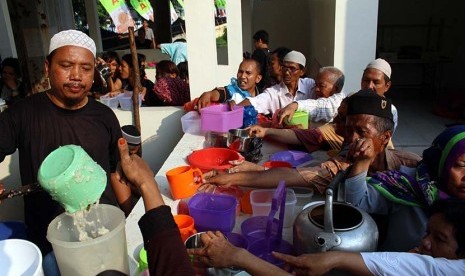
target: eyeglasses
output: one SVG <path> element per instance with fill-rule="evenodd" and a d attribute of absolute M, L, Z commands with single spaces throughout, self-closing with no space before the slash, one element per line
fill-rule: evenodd
<path fill-rule="evenodd" d="M 283 65 L 281 65 L 281 68 L 283 72 L 290 71 L 291 73 L 295 73 L 299 70 L 301 69 L 299 67 L 295 67 Z"/>

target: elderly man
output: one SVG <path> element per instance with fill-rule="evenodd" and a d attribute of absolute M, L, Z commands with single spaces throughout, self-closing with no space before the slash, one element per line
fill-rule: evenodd
<path fill-rule="evenodd" d="M 388 62 L 383 59 L 379 58 L 372 61 L 366 66 L 361 81 L 361 90 L 370 89 L 379 95 L 384 97 L 390 88 L 391 87 L 391 83 L 390 79 L 392 70 Z M 391 105 L 392 112 L 393 116 L 394 126 L 394 131 L 397 126 L 398 121 L 398 117 L 397 110 L 394 105 Z"/>
<path fill-rule="evenodd" d="M 362 90 L 349 97 L 348 101 L 346 125 L 346 142 L 351 144 L 356 131 L 363 138 L 370 138 L 381 142 L 377 144 L 377 156 L 370 165 L 369 173 L 388 170 L 397 169 L 402 165 L 410 167 L 415 167 L 420 158 L 416 154 L 385 148 L 392 135 L 392 126 L 381 123 L 387 120 L 392 122 L 391 104 L 389 100 L 374 93 L 370 90 Z M 318 193 L 323 193 L 329 183 L 339 170 L 347 168 L 353 159 L 349 152 L 347 158 L 340 156 L 334 157 L 317 167 L 290 169 L 292 168 L 275 168 L 265 171 L 252 171 L 224 174 L 218 174 L 214 171 L 207 173 L 205 183 L 218 185 L 229 186 L 233 185 L 266 188 L 267 187 L 275 187 L 280 179 L 285 180 L 287 186 L 309 186 L 316 189 Z M 368 119 L 363 122 L 358 122 L 358 117 L 348 115 L 361 114 L 366 115 Z M 203 190 L 209 187 L 201 187 Z"/>
<path fill-rule="evenodd" d="M 251 105 L 257 110 L 257 112 L 266 115 L 272 114 L 277 110 L 285 106 L 289 103 L 296 100 L 312 98 L 314 95 L 313 91 L 315 84 L 314 80 L 310 78 L 301 79 L 305 72 L 306 57 L 302 53 L 295 51 L 290 51 L 284 58 L 281 67 L 283 74 L 283 81 L 280 83 L 266 89 L 259 95 L 254 98 L 250 97 L 237 104 L 244 106 Z"/>
<path fill-rule="evenodd" d="M 337 67 L 322 67 L 319 72 L 315 88 L 315 95 L 314 99 L 307 99 L 295 101 L 289 104 L 280 111 L 279 116 L 279 123 L 281 124 L 287 116 L 291 120 L 296 110 L 309 113 L 310 118 L 317 126 L 332 120 L 341 102 L 346 96 L 342 90 L 344 83 L 344 75 Z"/>
<path fill-rule="evenodd" d="M 84 33 L 74 30 L 68 30 L 57 33 L 51 38 L 49 52 L 45 62 L 45 72 L 50 81 L 51 90 L 41 93 L 35 94 L 12 106 L 0 114 L 0 161 L 4 160 L 5 156 L 14 153 L 18 148 L 20 163 L 20 172 L 23 185 L 37 183 L 37 174 L 42 161 L 53 151 L 61 146 L 71 144 L 79 145 L 107 172 L 108 180 L 112 180 L 112 185 L 108 183 L 100 199 L 100 203 L 117 205 L 117 200 L 113 186 L 118 188 L 125 187 L 116 181 L 116 167 L 118 159 L 117 140 L 122 136 L 119 123 L 113 111 L 104 105 L 87 96 L 94 78 L 94 73 L 96 49 L 94 41 Z M 50 243 L 46 239 L 47 228 L 49 224 L 56 216 L 64 211 L 56 201 L 44 190 L 24 196 L 25 218 L 29 239 L 39 246 L 44 255 L 52 250 Z M 118 202 L 122 204 L 122 208 L 129 214 L 131 206 L 126 200 L 130 200 L 130 193 L 123 189 L 124 198 L 118 198 Z"/>
<path fill-rule="evenodd" d="M 307 130 L 301 129 L 285 129 L 267 128 L 257 125 L 250 128 L 250 133 L 258 137 L 263 138 L 267 137 L 279 142 L 292 145 L 301 146 L 305 146 L 308 151 L 312 152 L 321 148 L 327 145 L 330 149 L 341 150 L 342 141 L 341 132 L 339 135 L 335 135 L 333 130 L 329 132 L 326 129 L 334 126 L 321 126 L 317 128 L 311 128 Z M 334 67 L 322 67 L 319 72 L 316 78 L 316 82 L 315 93 L 319 98 L 315 100 L 311 99 L 304 101 L 312 101 L 314 107 L 317 107 L 319 102 L 325 101 L 329 103 L 331 107 L 330 109 L 339 107 L 345 94 L 341 92 L 344 84 L 344 75 L 340 70 Z M 337 95 L 330 100 L 332 101 L 326 101 L 325 99 L 333 95 Z M 322 113 L 327 109 L 317 109 L 317 112 Z M 318 115 L 314 117 L 321 118 Z"/>
<path fill-rule="evenodd" d="M 379 95 L 384 97 L 384 94 L 388 92 L 388 91 L 391 86 L 390 75 L 391 77 L 391 68 L 388 62 L 383 59 L 379 58 L 372 61 L 366 66 L 361 81 L 361 89 L 364 90 L 370 89 Z M 302 100 L 298 101 L 295 101 L 290 104 L 281 110 L 279 115 L 280 123 L 288 116 L 290 120 L 296 111 L 305 111 L 309 110 L 314 107 L 314 103 L 310 100 Z M 397 126 L 398 119 L 397 110 L 393 104 L 392 109 L 394 124 L 394 131 Z M 331 118 L 327 118 L 329 122 Z"/>
<path fill-rule="evenodd" d="M 211 91 L 205 92 L 201 95 L 197 102 L 196 106 L 198 110 L 209 105 L 214 102 L 218 102 L 223 103 L 227 101 L 234 101 L 237 103 L 241 102 L 245 97 L 249 96 L 253 97 L 258 95 L 257 85 L 262 78 L 260 69 L 260 65 L 255 59 L 245 59 L 240 64 L 237 72 L 236 79 L 233 78 L 230 85 L 216 88 Z"/>

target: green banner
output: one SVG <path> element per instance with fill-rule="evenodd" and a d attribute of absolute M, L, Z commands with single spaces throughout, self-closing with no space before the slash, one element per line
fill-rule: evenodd
<path fill-rule="evenodd" d="M 153 14 L 153 8 L 152 8 L 149 0 L 130 0 L 130 2 L 132 6 L 144 19 L 154 21 Z"/>
<path fill-rule="evenodd" d="M 134 21 L 132 17 L 129 12 L 128 8 L 124 0 L 100 0 L 100 2 L 104 7 L 109 14 L 116 28 L 116 33 L 127 33 L 129 27 L 134 27 Z"/>

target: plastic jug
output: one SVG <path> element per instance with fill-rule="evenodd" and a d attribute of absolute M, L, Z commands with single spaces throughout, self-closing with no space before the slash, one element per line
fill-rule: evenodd
<path fill-rule="evenodd" d="M 52 245 L 61 275 L 96 275 L 103 271 L 110 270 L 114 270 L 129 274 L 128 256 L 127 251 L 125 231 L 125 217 L 123 212 L 115 206 L 103 204 L 100 204 L 91 208 L 85 216 L 87 222 L 85 228 L 79 231 L 75 225 L 73 216 L 66 213 L 62 213 L 49 224 L 47 232 L 47 238 Z M 82 235 L 93 235 L 92 231 L 99 230 L 104 226 L 109 232 L 93 239 L 80 241 L 80 234 L 82 239 Z"/>

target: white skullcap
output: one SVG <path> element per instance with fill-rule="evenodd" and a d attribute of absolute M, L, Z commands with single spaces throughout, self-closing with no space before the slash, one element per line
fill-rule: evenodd
<path fill-rule="evenodd" d="M 391 78 L 391 67 L 387 61 L 381 58 L 379 58 L 371 62 L 366 66 L 365 70 L 368 69 L 376 69 L 382 72 L 389 78 Z"/>
<path fill-rule="evenodd" d="M 288 62 L 292 62 L 297 63 L 303 66 L 304 68 L 306 65 L 306 59 L 304 55 L 300 52 L 296 51 L 291 51 L 284 57 L 283 61 Z"/>
<path fill-rule="evenodd" d="M 94 57 L 96 56 L 96 48 L 95 43 L 89 36 L 84 33 L 80 31 L 74 30 L 66 30 L 58 33 L 53 36 L 50 41 L 49 54 L 54 51 L 54 50 L 64 46 L 76 46 L 81 47 L 87 49 L 92 52 Z"/>

